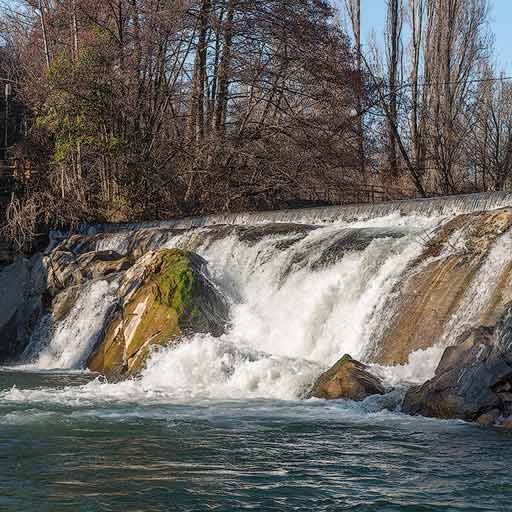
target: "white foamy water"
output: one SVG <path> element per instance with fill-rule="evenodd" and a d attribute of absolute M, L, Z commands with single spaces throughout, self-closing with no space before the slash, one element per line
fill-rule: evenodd
<path fill-rule="evenodd" d="M 324 365 L 330 365 L 346 352 L 360 358 L 371 340 L 372 333 L 380 318 L 380 313 L 388 294 L 399 279 L 406 266 L 420 252 L 420 247 L 411 240 L 415 235 L 399 237 L 374 239 L 367 248 L 361 251 L 349 251 L 338 261 L 319 268 L 313 268 L 323 250 L 339 237 L 341 232 L 331 227 L 314 232 L 287 251 L 275 251 L 275 240 L 264 240 L 249 249 L 233 236 L 212 244 L 204 254 L 221 288 L 231 292 L 233 301 L 232 314 L 232 334 L 253 348 L 267 353 L 316 361 Z"/>
<path fill-rule="evenodd" d="M 41 369 L 76 369 L 83 368 L 103 329 L 106 317 L 116 300 L 117 284 L 104 281 L 97 281 L 90 284 L 81 295 L 69 314 L 64 321 L 58 324 L 48 344 L 39 354 L 33 367 Z"/>
<path fill-rule="evenodd" d="M 246 242 L 237 231 L 223 237 L 210 236 L 208 227 L 176 235 L 159 231 L 149 248 L 186 247 L 192 241 L 194 250 L 206 259 L 214 281 L 226 295 L 231 305 L 231 321 L 229 331 L 218 340 L 208 335 L 195 336 L 176 347 L 156 351 L 150 359 L 146 369 L 138 380 L 115 384 L 96 382 L 66 391 L 75 400 L 153 400 L 176 401 L 180 400 L 266 398 L 293 400 L 301 396 L 319 374 L 346 353 L 363 359 L 390 312 L 385 310 L 386 299 L 403 276 L 408 264 L 423 250 L 418 234 L 438 224 L 440 219 L 413 218 L 408 220 L 394 216 L 357 223 L 323 226 L 309 232 L 269 235 Z M 57 326 L 49 344 L 40 352 L 35 367 L 42 369 L 79 368 L 83 365 L 100 335 L 104 320 L 116 300 L 116 284 L 99 281 L 91 285 L 81 297 L 66 320 Z M 110 249 L 125 253 L 130 239 L 130 232 L 122 232 L 103 237 L 97 249 Z M 30 391 L 31 399 L 44 399 L 44 391 Z M 11 397 L 20 396 L 20 390 L 13 390 Z"/>
<path fill-rule="evenodd" d="M 322 367 L 314 362 L 256 351 L 240 342 L 234 342 L 229 335 L 219 339 L 213 339 L 209 336 L 197 336 L 173 349 L 162 349 L 154 353 L 141 377 L 142 386 L 169 394 L 176 398 L 182 397 L 220 399 L 265 398 L 291 399 L 296 398 L 304 392 L 311 381 L 318 375 Z"/>
<path fill-rule="evenodd" d="M 325 368 L 321 365 L 310 361 L 267 354 L 227 341 L 227 337 L 215 339 L 207 335 L 196 335 L 190 340 L 172 348 L 159 349 L 152 354 L 146 368 L 138 379 L 112 384 L 100 378 L 82 386 L 71 386 L 61 389 L 13 389 L 0 393 L 0 399 L 10 402 L 40 402 L 71 406 L 88 407 L 97 403 L 136 403 L 142 405 L 173 403 L 203 402 L 207 405 L 211 400 L 222 401 L 238 401 L 246 399 L 262 399 L 297 400 L 308 390 L 311 383 Z M 432 377 L 444 350 L 440 345 L 426 350 L 420 350 L 410 355 L 408 364 L 392 367 L 372 365 L 371 371 L 382 378 L 386 386 L 392 387 L 404 384 L 419 384 Z M 388 397 L 371 397 L 361 404 L 357 405 L 355 410 L 362 412 L 376 411 L 388 406 L 393 408 L 400 403 L 400 396 L 396 397 L 392 394 Z"/>
<path fill-rule="evenodd" d="M 396 386 L 402 384 L 420 384 L 432 378 L 439 363 L 446 347 L 441 344 L 437 344 L 425 350 L 420 349 L 410 354 L 408 360 L 407 364 L 388 367 L 377 365 L 371 365 L 373 372 L 380 377 L 387 386 Z"/>

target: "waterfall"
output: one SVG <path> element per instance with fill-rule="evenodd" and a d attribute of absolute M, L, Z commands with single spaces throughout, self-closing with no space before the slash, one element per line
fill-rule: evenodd
<path fill-rule="evenodd" d="M 38 338 L 35 343 L 40 346 L 32 367 L 40 369 L 81 369 L 84 365 L 104 327 L 106 318 L 116 302 L 115 289 L 117 284 L 99 280 L 88 285 L 65 320 L 59 323 L 51 334 L 50 338 L 46 344 Z M 32 354 L 35 350 L 29 345 L 27 352 Z M 41 319 L 46 323 L 46 319 Z"/>
<path fill-rule="evenodd" d="M 423 257 L 430 249 L 425 244 L 425 236 L 462 213 L 493 209 L 512 204 L 512 195 L 503 193 L 423 201 L 419 200 L 376 205 L 211 217 L 131 226 L 96 226 L 78 243 L 87 245 L 87 250 L 110 251 L 127 254 L 139 240 L 144 240 L 144 251 L 178 247 L 194 251 L 206 260 L 211 276 L 230 304 L 231 320 L 229 330 L 219 338 L 204 334 L 192 336 L 176 347 L 159 349 L 153 352 L 139 381 L 104 386 L 103 391 L 131 395 L 147 391 L 175 399 L 192 398 L 226 399 L 237 398 L 270 398 L 293 399 L 299 397 L 312 380 L 346 353 L 370 363 L 375 348 L 393 316 L 401 313 L 400 286 L 435 259 L 450 257 L 450 251 L 460 250 L 452 240 L 437 256 Z M 445 334 L 433 347 L 410 354 L 409 363 L 394 367 L 374 366 L 389 384 L 423 381 L 431 375 L 451 334 L 461 332 L 467 322 L 476 322 L 496 299 L 492 294 L 510 260 L 511 236 L 507 231 L 491 248 L 446 324 Z M 75 369 L 83 366 L 102 331 L 105 321 L 116 302 L 116 280 L 94 281 L 86 287 L 67 318 L 55 326 L 47 343 L 38 348 L 33 364 L 40 369 Z"/>
<path fill-rule="evenodd" d="M 401 219 L 391 217 L 346 225 L 299 226 L 284 234 L 250 237 L 244 229 L 235 229 L 220 238 L 216 228 L 206 228 L 179 234 L 161 229 L 152 237 L 148 250 L 175 247 L 190 248 L 208 261 L 210 271 L 219 288 L 226 294 L 231 305 L 231 328 L 220 340 L 207 335 L 198 335 L 174 349 L 163 349 L 153 355 L 142 378 L 142 385 L 171 390 L 173 395 L 223 398 L 234 397 L 259 397 L 296 398 L 314 378 L 346 352 L 362 359 L 387 312 L 382 310 L 386 300 L 408 265 L 423 250 L 418 236 L 423 230 L 432 228 L 440 220 L 419 218 L 412 224 Z M 34 365 L 39 368 L 77 368 L 88 353 L 114 300 L 112 286 L 100 281 L 88 288 L 65 321 L 58 325 L 49 345 L 41 351 Z M 96 250 L 114 250 L 124 254 L 134 233 L 130 231 L 106 234 L 97 240 Z"/>

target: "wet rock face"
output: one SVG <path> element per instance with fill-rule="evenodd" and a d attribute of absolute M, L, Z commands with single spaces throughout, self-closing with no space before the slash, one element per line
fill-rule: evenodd
<path fill-rule="evenodd" d="M 476 421 L 484 425 L 500 423 L 512 414 L 512 306 L 509 306 L 496 328 L 480 327 L 469 331 L 460 338 L 455 346 L 447 348 L 433 378 L 420 386 L 412 388 L 406 394 L 402 408 L 405 413 L 447 419 L 456 418 L 468 421 Z"/>
<path fill-rule="evenodd" d="M 382 228 L 355 228 L 342 231 L 339 235 L 335 236 L 329 244 L 324 247 L 318 259 L 312 266 L 313 271 L 336 263 L 342 259 L 348 252 L 361 252 L 368 248 L 372 242 L 380 239 L 391 238 L 397 239 L 404 236 L 404 232 L 398 229 Z"/>
<path fill-rule="evenodd" d="M 292 241 L 300 240 L 307 236 L 311 232 L 318 228 L 317 227 L 303 224 L 283 223 L 278 223 L 276 224 L 267 224 L 252 226 L 244 226 L 238 228 L 239 234 L 239 239 L 249 245 L 253 245 L 266 238 L 273 236 L 294 235 L 297 237 Z"/>
<path fill-rule="evenodd" d="M 46 270 L 40 256 L 35 256 L 30 259 L 20 258 L 14 263 L 0 272 L 0 361 L 7 362 L 14 360 L 25 349 L 35 325 L 45 310 Z"/>
<path fill-rule="evenodd" d="M 77 255 L 70 251 L 57 250 L 45 259 L 45 264 L 48 269 L 48 287 L 56 291 L 82 284 L 88 281 L 106 277 L 110 275 L 128 270 L 133 264 L 133 258 L 122 256 L 114 251 L 92 251 Z"/>
<path fill-rule="evenodd" d="M 69 314 L 76 302 L 85 283 L 99 279 L 108 279 L 113 276 L 127 270 L 134 264 L 131 257 L 122 256 L 114 251 L 90 251 L 83 254 L 75 254 L 70 251 L 60 248 L 44 259 L 44 263 L 47 270 L 47 296 L 51 301 L 50 308 L 54 322 L 62 321 Z"/>
<path fill-rule="evenodd" d="M 461 304 L 464 294 L 473 283 L 490 252 L 501 236 L 512 228 L 512 207 L 499 210 L 456 216 L 433 232 L 417 239 L 423 247 L 421 254 L 410 266 L 408 273 L 389 297 L 389 310 L 394 312 L 372 354 L 364 354 L 368 360 L 383 365 L 406 364 L 410 354 L 418 350 L 429 348 L 441 339 L 449 322 Z M 508 302 L 512 300 L 512 264 L 502 270 L 499 280 L 487 303 L 482 305 L 479 319 L 471 319 L 474 325 L 493 325 L 498 321 Z"/>
<path fill-rule="evenodd" d="M 348 399 L 356 401 L 361 401 L 369 396 L 378 394 L 381 395 L 385 393 L 381 380 L 367 372 L 367 366 L 353 359 L 349 355 L 345 355 L 331 368 L 317 379 L 312 389 L 307 396 L 307 398 L 315 397 L 329 400 L 338 399 Z"/>
<path fill-rule="evenodd" d="M 138 373 L 143 367 L 151 349 L 156 346 L 170 345 L 177 342 L 180 336 L 192 333 L 211 333 L 218 336 L 223 333 L 228 321 L 228 305 L 209 279 L 205 260 L 193 253 L 176 249 L 167 249 L 146 254 L 124 275 L 118 292 L 121 300 L 118 312 L 106 330 L 106 336 L 93 354 L 88 365 L 90 369 L 112 377 L 122 377 Z"/>

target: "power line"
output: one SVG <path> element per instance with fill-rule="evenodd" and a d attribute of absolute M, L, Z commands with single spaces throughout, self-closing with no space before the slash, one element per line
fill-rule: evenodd
<path fill-rule="evenodd" d="M 496 82 L 501 81 L 512 80 L 512 76 L 506 76 L 504 77 L 497 77 L 463 80 L 465 79 L 451 81 L 439 82 L 436 81 L 419 83 L 415 84 L 414 82 L 404 82 L 394 88 L 396 89 L 406 88 L 409 87 L 430 87 L 436 85 L 454 85 L 474 83 Z M 387 89 L 392 89 L 388 84 L 383 84 L 383 87 Z"/>

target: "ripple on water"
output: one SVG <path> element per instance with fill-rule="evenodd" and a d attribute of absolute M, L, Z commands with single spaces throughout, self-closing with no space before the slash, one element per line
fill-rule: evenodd
<path fill-rule="evenodd" d="M 60 388 L 45 386 L 45 379 L 53 383 L 51 374 L 28 378 L 24 389 L 21 378 L 12 374 L 1 377 L 5 389 L 0 392 L 0 510 L 47 511 L 76 510 L 180 510 L 193 511 L 278 510 L 459 511 L 507 511 L 512 497 L 512 478 L 507 466 L 512 454 L 509 431 L 486 429 L 455 421 L 449 422 L 410 417 L 385 411 L 369 413 L 365 405 L 348 402 L 257 400 L 200 400 L 178 403 L 152 395 L 142 404 L 97 393 L 100 382 L 83 383 L 81 375 L 69 376 L 68 386 Z M 8 379 L 17 380 L 17 388 L 4 385 Z"/>

